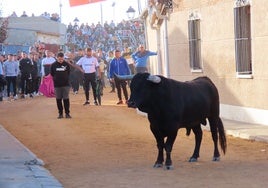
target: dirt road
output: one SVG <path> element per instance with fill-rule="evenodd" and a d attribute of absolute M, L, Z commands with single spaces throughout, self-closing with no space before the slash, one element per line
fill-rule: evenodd
<path fill-rule="evenodd" d="M 32 99 L 22 99 L 10 102 L 5 101 L 0 103 L 0 123 L 13 135 L 41 159 L 46 163 L 46 168 L 67 188 L 132 188 L 136 187 L 143 188 L 171 188 L 175 187 L 184 188 L 200 187 L 213 188 L 226 188 L 230 187 L 243 188 L 268 187 L 268 143 L 253 142 L 228 136 L 228 143 L 227 154 L 223 156 L 220 162 L 212 162 L 213 146 L 210 133 L 205 131 L 200 154 L 199 162 L 195 163 L 186 162 L 193 152 L 194 144 L 194 138 L 192 133 L 189 138 L 185 136 L 185 130 L 180 130 L 174 146 L 172 155 L 174 170 L 153 169 L 152 167 L 156 159 L 157 150 L 155 140 L 149 129 L 147 118 L 136 114 L 135 109 L 130 109 L 123 105 L 115 105 L 117 98 L 115 93 L 109 93 L 107 88 L 104 94 L 102 106 L 83 106 L 84 94 L 71 95 L 71 111 L 72 119 L 57 119 L 57 112 L 54 98 L 37 97 Z"/>

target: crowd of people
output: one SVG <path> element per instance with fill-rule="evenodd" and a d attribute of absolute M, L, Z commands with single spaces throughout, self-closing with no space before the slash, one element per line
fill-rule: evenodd
<path fill-rule="evenodd" d="M 67 27 L 67 31 L 66 38 L 67 42 L 66 44 L 69 51 L 76 49 L 90 47 L 94 49 L 102 48 L 103 52 L 107 53 L 112 50 L 117 49 L 122 51 L 125 47 L 129 47 L 131 49 L 136 49 L 140 43 L 145 43 L 144 28 L 142 21 L 128 21 L 122 20 L 120 23 L 116 24 L 112 21 L 109 23 L 106 21 L 103 25 L 99 22 L 95 25 L 93 22 L 90 26 L 87 22 L 86 24 L 82 23 L 79 27 L 78 23 L 72 24 L 71 22 Z"/>
<path fill-rule="evenodd" d="M 60 22 L 60 17 L 57 13 L 53 13 L 51 14 L 47 12 L 42 13 L 40 16 L 54 21 Z M 32 16 L 30 17 L 34 17 L 36 16 L 32 13 L 30 16 L 25 12 L 27 11 L 23 11 L 22 15 L 20 17 L 28 17 Z M 14 10 L 13 13 L 9 16 L 12 17 L 19 17 L 16 12 Z"/>
<path fill-rule="evenodd" d="M 59 113 L 58 119 L 63 118 L 63 110 L 65 108 L 66 118 L 71 118 L 70 113 L 70 108 L 69 93 L 71 90 L 74 94 L 78 94 L 79 90 L 83 90 L 85 97 L 85 103 L 82 105 L 90 105 L 89 95 L 90 87 L 92 88 L 93 104 L 97 105 L 101 105 L 97 98 L 96 94 L 97 80 L 100 80 L 102 87 L 111 86 L 111 93 L 117 93 L 118 101 L 118 105 L 127 103 L 129 95 L 127 89 L 129 82 L 116 79 L 115 74 L 120 75 L 127 75 L 142 72 L 147 72 L 147 58 L 152 55 L 157 55 L 157 52 L 151 52 L 145 49 L 144 45 L 145 41 L 143 31 L 143 24 L 138 21 L 124 21 L 116 25 L 112 20 L 109 25 L 106 21 L 103 26 L 99 23 L 95 25 L 81 24 L 81 26 L 69 24 L 67 28 L 66 40 L 67 38 L 66 48 L 54 53 L 50 50 L 46 50 L 44 45 L 37 43 L 26 52 L 25 51 L 14 54 L 0 55 L 0 101 L 5 100 L 14 100 L 26 98 L 34 98 L 35 96 L 44 95 L 48 97 L 56 97 L 56 102 Z M 65 78 L 64 85 L 59 81 L 59 77 Z M 53 81 L 53 87 L 45 86 L 48 82 L 50 85 Z M 122 90 L 125 101 L 122 100 Z M 68 81 L 65 80 L 68 74 Z"/>

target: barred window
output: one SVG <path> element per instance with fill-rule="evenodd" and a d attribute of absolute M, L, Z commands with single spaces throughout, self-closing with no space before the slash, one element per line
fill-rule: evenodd
<path fill-rule="evenodd" d="M 234 18 L 235 38 L 235 53 L 236 67 L 236 71 L 238 75 L 248 75 L 252 74 L 252 64 L 251 43 L 251 24 L 250 5 L 245 5 L 247 6 L 242 6 L 234 8 Z"/>
<path fill-rule="evenodd" d="M 192 70 L 198 70 L 202 69 L 201 66 L 201 46 L 200 27 L 200 19 L 195 19 L 193 20 L 188 20 L 188 26 L 189 44 L 189 50 L 190 66 Z"/>

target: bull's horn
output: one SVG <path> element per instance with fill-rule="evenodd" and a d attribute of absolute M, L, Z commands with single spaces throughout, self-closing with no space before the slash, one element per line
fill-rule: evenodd
<path fill-rule="evenodd" d="M 114 74 L 117 79 L 122 80 L 130 80 L 135 76 L 133 75 L 122 75 Z"/>
<path fill-rule="evenodd" d="M 147 79 L 148 80 L 154 83 L 160 83 L 161 82 L 161 78 L 159 76 L 153 75 L 149 75 Z"/>

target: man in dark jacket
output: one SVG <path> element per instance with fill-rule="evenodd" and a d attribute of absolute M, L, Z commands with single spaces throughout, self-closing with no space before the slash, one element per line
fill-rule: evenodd
<path fill-rule="evenodd" d="M 50 73 L 53 78 L 55 91 L 56 101 L 57 106 L 59 115 L 58 118 L 59 119 L 63 118 L 63 105 L 64 107 L 65 113 L 65 117 L 67 118 L 71 118 L 70 113 L 70 104 L 69 95 L 70 87 L 69 80 L 70 70 L 70 66 L 64 59 L 64 54 L 61 52 L 57 54 L 57 60 L 51 66 Z M 63 99 L 63 103 L 62 105 L 62 101 Z"/>
<path fill-rule="evenodd" d="M 31 98 L 32 96 L 31 89 L 32 75 L 33 65 L 34 65 L 33 63 L 26 53 L 27 52 L 22 52 L 21 55 L 22 55 L 22 59 L 19 62 L 19 67 L 21 74 L 21 98 L 24 98 L 26 94 L 27 96 L 29 93 Z"/>

